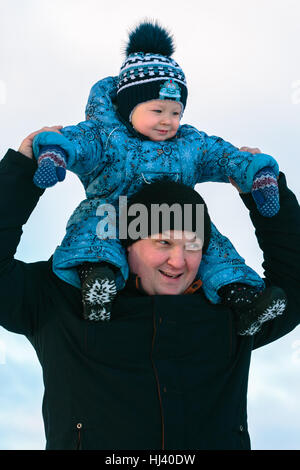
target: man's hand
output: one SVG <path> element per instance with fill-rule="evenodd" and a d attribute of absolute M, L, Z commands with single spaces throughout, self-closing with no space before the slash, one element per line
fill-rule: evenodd
<path fill-rule="evenodd" d="M 41 129 L 32 133 L 25 138 L 22 142 L 18 150 L 21 153 L 29 158 L 33 158 L 33 154 L 32 147 L 33 140 L 36 135 L 42 132 L 55 132 L 60 133 L 60 129 L 64 127 L 59 125 L 59 126 L 44 127 Z"/>
<path fill-rule="evenodd" d="M 253 154 L 262 153 L 260 149 L 256 148 L 245 147 L 241 147 L 239 150 L 241 151 L 248 152 Z"/>

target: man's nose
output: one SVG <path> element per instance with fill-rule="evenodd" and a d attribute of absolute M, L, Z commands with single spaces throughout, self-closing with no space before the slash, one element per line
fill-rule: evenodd
<path fill-rule="evenodd" d="M 177 269 L 182 268 L 185 264 L 185 252 L 183 248 L 181 247 L 174 247 L 171 251 L 169 256 L 168 263 L 170 265 Z"/>

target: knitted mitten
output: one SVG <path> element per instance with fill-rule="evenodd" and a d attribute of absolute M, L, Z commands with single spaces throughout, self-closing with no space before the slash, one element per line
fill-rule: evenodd
<path fill-rule="evenodd" d="M 271 167 L 265 167 L 257 172 L 254 177 L 252 188 L 252 195 L 256 203 L 258 211 L 260 212 L 260 214 L 266 217 L 271 217 L 277 214 L 280 208 L 279 201 L 279 193 L 277 179 L 275 173 Z"/>
<path fill-rule="evenodd" d="M 35 173 L 33 180 L 36 186 L 44 189 L 55 185 L 58 181 L 62 181 L 65 179 L 66 171 L 66 154 L 64 150 L 60 147 L 55 145 L 50 145 L 46 146 L 42 146 L 40 152 L 38 160 L 38 168 Z"/>
<path fill-rule="evenodd" d="M 269 320 L 271 320 L 283 313 L 286 307 L 287 303 L 286 295 L 282 289 L 274 286 L 269 287 L 259 292 L 257 289 L 247 285 L 239 283 L 234 283 L 221 287 L 218 292 L 224 304 L 230 307 L 234 312 L 237 330 L 238 335 L 253 335 L 261 329 L 262 324 Z"/>
<path fill-rule="evenodd" d="M 112 303 L 117 293 L 114 270 L 112 266 L 107 263 L 83 263 L 78 270 L 82 286 L 83 314 L 85 319 L 93 321 L 109 321 L 111 316 L 111 309 Z"/>

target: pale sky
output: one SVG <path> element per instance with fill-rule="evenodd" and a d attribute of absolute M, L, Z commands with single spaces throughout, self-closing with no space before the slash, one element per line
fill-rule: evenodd
<path fill-rule="evenodd" d="M 16 149 L 27 134 L 46 125 L 69 125 L 84 120 L 84 109 L 91 86 L 102 77 L 118 74 L 123 58 L 122 52 L 128 29 L 145 17 L 157 19 L 174 33 L 177 47 L 173 57 L 182 67 L 187 77 L 189 96 L 183 122 L 191 124 L 210 135 L 217 135 L 237 146 L 254 146 L 275 157 L 286 176 L 290 188 L 300 197 L 299 131 L 300 121 L 300 99 L 299 30 L 300 2 L 295 0 L 193 0 L 165 2 L 154 0 L 149 1 L 55 0 L 0 0 L 0 93 L 1 159 L 9 147 Z M 253 449 L 300 449 L 300 331 L 299 327 L 286 337 L 254 353 L 250 372 L 248 410 L 250 436 Z M 32 348 L 25 338 L 0 329 L 0 449 L 44 449 L 45 441 L 41 412 L 43 388 L 41 369 Z M 76 176 L 69 173 L 65 181 L 46 191 L 26 226 L 16 257 L 27 262 L 48 259 L 64 236 L 66 221 L 85 194 Z M 262 275 L 262 259 L 247 212 L 233 187 L 229 184 L 205 183 L 196 187 L 207 202 L 213 220 L 221 232 L 228 236 L 249 265 Z"/>

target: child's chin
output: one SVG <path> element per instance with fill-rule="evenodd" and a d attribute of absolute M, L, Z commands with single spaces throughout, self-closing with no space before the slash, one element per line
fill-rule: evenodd
<path fill-rule="evenodd" d="M 170 138 L 169 134 L 168 136 L 163 136 L 164 135 L 160 136 L 153 136 L 150 140 L 159 142 L 162 141 L 166 141 L 164 140 L 170 139 Z"/>

